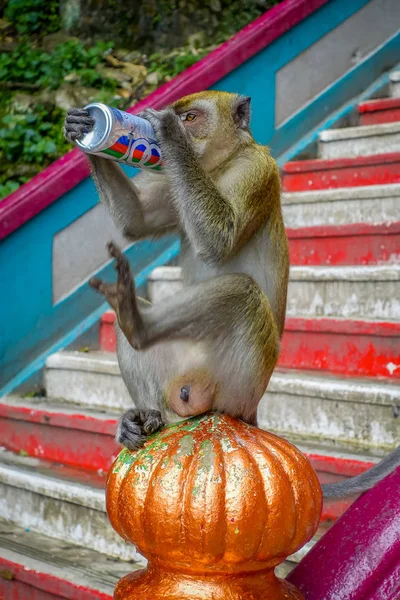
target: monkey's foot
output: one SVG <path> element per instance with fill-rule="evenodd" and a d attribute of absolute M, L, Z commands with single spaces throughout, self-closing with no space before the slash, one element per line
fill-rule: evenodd
<path fill-rule="evenodd" d="M 96 278 L 92 278 L 88 284 L 104 296 L 112 308 L 115 310 L 119 326 L 125 335 L 129 343 L 136 349 L 140 349 L 146 337 L 143 323 L 138 310 L 136 299 L 134 280 L 128 260 L 116 244 L 109 242 L 107 246 L 110 257 L 115 258 L 115 268 L 118 274 L 117 284 L 107 284 Z"/>
<path fill-rule="evenodd" d="M 128 409 L 123 415 L 120 420 L 116 436 L 116 441 L 129 449 L 134 450 L 142 446 L 149 435 L 161 428 L 164 424 L 160 411 L 156 410 L 150 410 Z"/>
<path fill-rule="evenodd" d="M 84 109 L 70 108 L 67 113 L 67 116 L 64 123 L 64 132 L 65 136 L 69 141 L 74 142 L 84 137 L 84 135 L 92 130 L 95 122 L 93 117 L 90 117 L 88 111 Z"/>

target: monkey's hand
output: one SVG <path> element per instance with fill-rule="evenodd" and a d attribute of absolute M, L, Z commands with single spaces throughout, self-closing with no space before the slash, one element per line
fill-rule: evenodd
<path fill-rule="evenodd" d="M 164 157 L 168 160 L 176 156 L 178 151 L 185 151 L 189 142 L 187 133 L 181 120 L 171 108 L 167 108 L 160 111 L 149 108 L 141 112 L 139 116 L 149 121 L 154 129 L 157 139 Z"/>
<path fill-rule="evenodd" d="M 149 435 L 161 428 L 164 424 L 160 411 L 156 410 L 150 410 L 128 409 L 123 415 L 120 420 L 116 436 L 116 441 L 133 451 L 143 445 Z"/>
<path fill-rule="evenodd" d="M 86 133 L 89 133 L 93 129 L 95 121 L 93 117 L 90 117 L 88 111 L 84 109 L 72 108 L 67 111 L 67 116 L 64 123 L 64 134 L 67 140 L 71 142 L 82 139 Z"/>
<path fill-rule="evenodd" d="M 117 284 L 106 284 L 102 280 L 95 278 L 89 279 L 89 285 L 95 289 L 104 296 L 112 308 L 115 310 L 119 326 L 129 342 L 135 349 L 139 350 L 146 339 L 146 334 L 142 320 L 138 309 L 136 297 L 134 279 L 131 272 L 129 262 L 120 249 L 112 242 L 107 245 L 109 256 L 115 259 L 115 268 L 118 274 Z"/>

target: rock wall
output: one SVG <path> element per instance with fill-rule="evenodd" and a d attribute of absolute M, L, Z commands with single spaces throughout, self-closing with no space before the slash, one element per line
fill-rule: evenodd
<path fill-rule="evenodd" d="M 198 35 L 200 44 L 210 42 L 221 42 L 274 5 L 278 4 L 279 0 L 148 0 L 138 0 L 131 2 L 124 0 L 61 0 L 61 11 L 63 27 L 66 32 L 92 39 L 114 40 L 117 47 L 140 48 L 147 52 L 161 49 L 166 50 L 186 44 L 191 36 Z"/>

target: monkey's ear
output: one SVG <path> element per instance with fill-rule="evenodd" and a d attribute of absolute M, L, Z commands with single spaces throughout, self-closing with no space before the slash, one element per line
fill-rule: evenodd
<path fill-rule="evenodd" d="M 234 106 L 234 118 L 235 122 L 239 128 L 243 129 L 247 129 L 249 128 L 251 112 L 250 107 L 251 98 L 248 96 L 238 96 L 237 100 Z"/>

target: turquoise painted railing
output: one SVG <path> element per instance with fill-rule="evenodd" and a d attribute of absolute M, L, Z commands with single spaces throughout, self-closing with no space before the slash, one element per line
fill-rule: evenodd
<path fill-rule="evenodd" d="M 197 64 L 135 106 L 135 113 L 147 106 L 160 107 L 183 95 L 210 88 L 238 92 L 252 96 L 252 127 L 256 140 L 269 145 L 281 164 L 315 141 L 319 130 L 325 128 L 350 111 L 359 99 L 376 91 L 387 82 L 387 71 L 400 61 L 400 39 L 397 0 L 285 0 Z M 0 366 L 0 395 L 7 393 L 38 371 L 49 354 L 67 345 L 94 324 L 105 309 L 100 297 L 89 288 L 86 275 L 58 301 L 54 302 L 53 260 L 55 237 L 88 214 L 99 202 L 83 156 L 74 149 L 0 204 L 0 279 L 1 285 Z M 127 251 L 139 285 L 143 285 L 151 269 L 172 259 L 179 251 L 179 242 L 170 238 L 153 243 L 147 241 L 131 246 Z M 102 277 L 111 277 L 112 269 L 109 263 L 95 271 Z M 373 28 L 378 15 L 384 26 Z"/>

